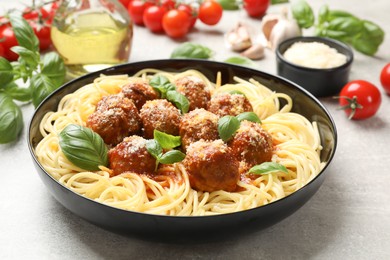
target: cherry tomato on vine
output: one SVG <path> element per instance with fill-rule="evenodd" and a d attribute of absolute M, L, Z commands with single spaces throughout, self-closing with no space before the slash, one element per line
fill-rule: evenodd
<path fill-rule="evenodd" d="M 50 26 L 46 25 L 40 25 L 37 23 L 33 21 L 29 21 L 30 26 L 34 29 L 33 30 L 39 41 L 39 46 L 40 50 L 44 50 L 48 49 L 51 45 L 52 44 L 51 35 L 51 31 Z"/>
<path fill-rule="evenodd" d="M 378 110 L 380 106 L 381 102 L 381 94 L 379 90 L 376 86 L 369 82 L 364 80 L 354 80 L 346 84 L 342 89 L 339 96 L 339 103 L 349 117 L 349 119 L 365 119 L 373 116 Z"/>
<path fill-rule="evenodd" d="M 263 17 L 266 12 L 270 4 L 270 0 L 244 0 L 243 3 L 244 8 L 250 17 Z"/>
<path fill-rule="evenodd" d="M 174 9 L 176 4 L 176 1 L 174 0 L 162 0 L 161 3 L 161 5 L 165 7 L 168 10 Z"/>
<path fill-rule="evenodd" d="M 190 23 L 190 16 L 187 12 L 175 9 L 172 9 L 165 14 L 162 22 L 165 33 L 169 36 L 173 38 L 180 38 L 186 35 L 189 29 Z"/>
<path fill-rule="evenodd" d="M 10 24 L 5 24 L 0 27 L 0 39 L 2 39 L 1 43 L 3 47 L 4 51 L 3 57 L 10 61 L 15 61 L 18 59 L 18 55 L 11 50 L 12 46 L 17 46 L 18 44 L 17 40 Z"/>
<path fill-rule="evenodd" d="M 195 10 L 190 6 L 186 4 L 179 4 L 179 7 L 178 5 L 177 10 L 179 10 L 184 11 L 188 13 L 190 17 L 190 24 L 189 29 L 193 28 L 197 20 L 197 15 L 198 17 L 196 10 Z"/>
<path fill-rule="evenodd" d="M 380 77 L 381 84 L 384 89 L 389 96 L 390 94 L 390 62 L 383 67 L 383 68 L 381 72 Z"/>
<path fill-rule="evenodd" d="M 143 21 L 145 26 L 151 31 L 156 33 L 164 31 L 163 28 L 162 23 L 163 17 L 167 10 L 164 6 L 160 6 L 154 5 L 147 8 L 146 8 L 143 14 Z"/>
<path fill-rule="evenodd" d="M 131 0 L 128 6 L 128 11 L 129 15 L 132 19 L 135 24 L 140 25 L 144 25 L 143 18 L 143 14 L 146 8 L 154 5 L 153 4 L 153 3 L 148 1 L 138 0 Z"/>
<path fill-rule="evenodd" d="M 203 2 L 202 2 L 200 6 L 199 5 L 198 17 L 200 21 L 207 25 L 214 25 L 218 23 L 222 17 L 223 12 L 223 8 L 222 7 L 218 2 L 211 0 L 207 0 Z"/>
<path fill-rule="evenodd" d="M 37 20 L 41 17 L 44 20 L 48 19 L 50 15 L 49 16 L 49 12 L 44 9 L 43 7 L 38 9 L 33 9 L 29 7 L 26 7 L 23 11 L 23 18 L 25 18 L 27 20 Z"/>

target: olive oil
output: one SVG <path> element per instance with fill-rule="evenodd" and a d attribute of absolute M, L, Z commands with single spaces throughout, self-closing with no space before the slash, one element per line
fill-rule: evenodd
<path fill-rule="evenodd" d="M 54 47 L 64 60 L 66 66 L 68 71 L 68 76 L 75 77 L 117 64 L 126 62 L 129 58 L 132 40 L 133 29 L 130 21 L 126 19 L 119 19 L 104 9 L 102 8 L 95 8 L 72 12 L 66 15 L 56 15 L 51 31 L 51 35 Z"/>

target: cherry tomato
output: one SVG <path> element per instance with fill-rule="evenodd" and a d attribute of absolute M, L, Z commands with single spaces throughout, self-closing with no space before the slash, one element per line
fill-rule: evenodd
<path fill-rule="evenodd" d="M 190 23 L 190 16 L 187 12 L 175 9 L 169 11 L 164 15 L 162 23 L 165 33 L 169 36 L 173 38 L 180 38 L 186 35 L 189 29 Z"/>
<path fill-rule="evenodd" d="M 218 23 L 222 17 L 223 12 L 223 8 L 222 7 L 219 3 L 212 0 L 207 0 L 203 2 L 202 2 L 199 8 L 198 18 L 205 24 L 210 25 L 214 25 Z"/>
<path fill-rule="evenodd" d="M 162 23 L 163 17 L 167 10 L 164 6 L 158 6 L 154 5 L 149 7 L 144 11 L 143 16 L 143 21 L 146 27 L 151 31 L 156 33 L 165 31 L 163 29 Z"/>
<path fill-rule="evenodd" d="M 161 3 L 161 5 L 165 7 L 168 10 L 174 9 L 176 4 L 175 0 L 162 0 Z"/>
<path fill-rule="evenodd" d="M 342 89 L 340 93 L 339 100 L 339 105 L 343 108 L 350 119 L 365 119 L 373 116 L 378 110 L 380 106 L 381 102 L 381 95 L 379 90 L 376 86 L 369 82 L 364 80 L 354 80 L 346 84 Z"/>
<path fill-rule="evenodd" d="M 197 20 L 197 16 L 198 16 L 196 11 L 190 6 L 186 4 L 179 4 L 179 7 L 178 5 L 177 10 L 179 10 L 184 11 L 188 13 L 190 17 L 190 24 L 189 29 L 193 28 L 194 27 Z"/>
<path fill-rule="evenodd" d="M 380 80 L 383 87 L 387 94 L 390 95 L 390 62 L 383 67 L 383 68 L 380 75 Z"/>
<path fill-rule="evenodd" d="M 153 4 L 153 3 L 148 1 L 138 0 L 133 0 L 129 3 L 128 7 L 128 11 L 129 15 L 132 19 L 135 24 L 140 25 L 144 25 L 143 18 L 143 14 L 146 8 L 154 5 Z"/>
<path fill-rule="evenodd" d="M 0 57 L 4 57 L 4 48 L 2 44 L 0 42 Z"/>
<path fill-rule="evenodd" d="M 50 16 L 48 11 L 47 11 L 42 7 L 38 9 L 33 9 L 30 7 L 26 7 L 23 11 L 23 18 L 25 18 L 27 20 L 37 20 L 40 18 L 42 18 L 44 20 L 48 19 L 49 17 Z"/>
<path fill-rule="evenodd" d="M 4 53 L 3 57 L 10 61 L 14 61 L 18 59 L 18 55 L 11 50 L 12 46 L 17 46 L 18 44 L 17 40 L 10 24 L 5 24 L 0 27 L 0 39 L 2 39 L 1 43 L 4 49 Z"/>
<path fill-rule="evenodd" d="M 56 1 L 52 3 L 48 12 L 49 12 L 49 19 L 47 20 L 48 24 L 51 24 L 54 18 L 56 12 L 59 6 L 59 1 Z"/>
<path fill-rule="evenodd" d="M 34 29 L 33 30 L 39 41 L 39 47 L 41 51 L 44 50 L 48 49 L 51 45 L 52 44 L 51 35 L 51 31 L 50 26 L 46 25 L 40 25 L 37 23 L 33 21 L 29 21 L 30 26 Z"/>
<path fill-rule="evenodd" d="M 244 8 L 250 17 L 263 17 L 266 12 L 270 4 L 270 0 L 244 0 Z"/>

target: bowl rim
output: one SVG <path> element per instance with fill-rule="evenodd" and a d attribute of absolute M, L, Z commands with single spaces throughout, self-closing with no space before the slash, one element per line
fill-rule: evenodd
<path fill-rule="evenodd" d="M 54 91 L 41 102 L 35 110 L 28 124 L 28 131 L 26 137 L 30 154 L 34 162 L 47 177 L 61 188 L 75 195 L 80 199 L 84 200 L 105 208 L 108 208 L 115 211 L 143 216 L 153 217 L 176 220 L 177 219 L 199 219 L 222 218 L 226 218 L 230 216 L 244 214 L 248 212 L 256 211 L 263 208 L 269 208 L 274 207 L 293 197 L 296 197 L 303 193 L 313 185 L 320 176 L 322 176 L 331 163 L 336 152 L 338 141 L 338 136 L 335 122 L 329 111 L 314 95 L 304 88 L 293 82 L 283 77 L 262 71 L 262 70 L 224 62 L 198 59 L 185 59 L 185 61 L 192 65 L 196 63 L 205 64 L 209 63 L 224 66 L 228 66 L 233 68 L 249 70 L 267 77 L 275 79 L 284 84 L 290 85 L 297 90 L 302 92 L 312 100 L 324 112 L 332 127 L 334 139 L 333 149 L 328 158 L 328 160 L 319 173 L 311 180 L 298 190 L 278 200 L 269 203 L 265 205 L 249 209 L 233 212 L 221 214 L 200 216 L 181 216 L 163 215 L 152 213 L 141 212 L 132 210 L 123 209 L 99 202 L 81 195 L 62 184 L 46 171 L 39 161 L 35 153 L 35 146 L 31 143 L 32 128 L 32 124 L 37 114 L 41 107 L 59 92 L 77 82 L 90 77 L 94 78 L 100 75 L 104 72 L 108 73 L 122 67 L 134 66 L 140 64 L 148 64 L 152 62 L 159 62 L 163 63 L 168 62 L 183 61 L 183 59 L 156 59 L 154 60 L 149 60 L 130 62 L 114 66 L 89 73 L 71 80 L 67 82 Z M 60 101 L 65 95 L 63 95 L 56 104 L 57 108 Z M 171 68 L 174 70 L 179 71 L 179 69 Z M 45 185 L 47 189 L 49 188 Z M 112 75 L 116 74 L 108 74 Z"/>
<path fill-rule="evenodd" d="M 338 40 L 326 37 L 314 36 L 298 36 L 291 38 L 287 39 L 278 44 L 275 52 L 277 59 L 286 64 L 290 66 L 303 71 L 314 72 L 331 72 L 348 68 L 352 63 L 354 59 L 354 54 L 352 48 L 346 44 Z M 347 61 L 341 65 L 336 67 L 328 68 L 313 68 L 300 65 L 291 62 L 285 59 L 284 53 L 290 46 L 297 42 L 318 42 L 323 43 L 332 48 L 335 48 L 329 45 L 329 43 L 339 48 L 344 50 L 343 54 L 347 57 Z M 286 50 L 282 53 L 281 49 L 285 48 L 286 46 Z M 341 53 L 338 49 L 337 52 Z"/>

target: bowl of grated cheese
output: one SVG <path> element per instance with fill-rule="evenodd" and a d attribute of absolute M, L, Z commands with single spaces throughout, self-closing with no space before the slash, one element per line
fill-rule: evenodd
<path fill-rule="evenodd" d="M 282 42 L 277 47 L 276 52 L 277 74 L 301 86 L 317 97 L 331 96 L 339 93 L 340 89 L 349 81 L 349 76 L 353 60 L 353 52 L 351 48 L 345 44 L 339 41 L 333 39 L 321 37 L 308 37 L 302 36 L 289 39 Z"/>

